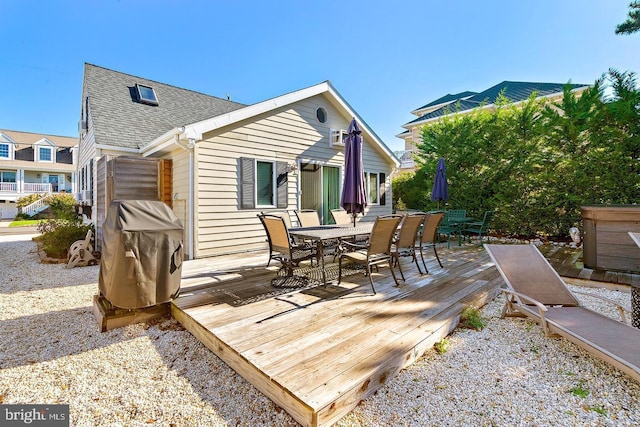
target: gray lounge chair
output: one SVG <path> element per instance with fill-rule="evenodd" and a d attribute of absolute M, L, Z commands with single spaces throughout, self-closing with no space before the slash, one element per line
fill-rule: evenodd
<path fill-rule="evenodd" d="M 547 336 L 560 335 L 632 377 L 640 382 L 640 330 L 627 325 L 624 311 L 630 310 L 610 300 L 604 299 L 616 305 L 623 316 L 623 323 L 615 320 L 582 306 L 577 298 L 566 286 L 564 282 L 534 245 L 494 245 L 484 244 L 485 248 L 494 262 L 509 289 L 503 289 L 507 299 L 501 316 L 526 316 L 541 324 Z"/>

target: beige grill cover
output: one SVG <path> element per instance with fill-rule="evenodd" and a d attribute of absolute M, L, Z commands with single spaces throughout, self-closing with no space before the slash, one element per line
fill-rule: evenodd
<path fill-rule="evenodd" d="M 183 255 L 183 227 L 180 221 L 165 203 L 158 201 L 136 200 L 114 201 L 110 204 L 103 227 L 103 237 L 99 279 L 99 289 L 101 294 L 115 306 L 127 309 L 143 308 L 167 302 L 178 295 L 180 289 L 181 271 Z"/>

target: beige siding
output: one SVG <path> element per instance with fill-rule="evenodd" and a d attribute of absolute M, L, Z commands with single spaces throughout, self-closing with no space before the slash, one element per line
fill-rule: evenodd
<path fill-rule="evenodd" d="M 347 129 L 350 118 L 343 117 L 324 96 L 316 96 L 226 128 L 203 135 L 203 141 L 198 142 L 197 151 L 196 215 L 197 219 L 195 257 L 201 257 L 266 248 L 266 236 L 257 216 L 261 209 L 239 209 L 239 158 L 246 157 L 269 161 L 280 161 L 289 163 L 316 162 L 326 165 L 342 167 L 344 155 L 343 148 L 329 147 L 329 129 Z M 392 167 L 385 157 L 366 142 L 363 151 L 363 162 L 367 171 L 386 174 L 388 183 Z M 292 211 L 297 208 L 298 174 L 288 173 L 288 210 Z M 391 195 L 389 191 L 386 206 L 374 206 L 368 209 L 368 215 L 391 214 Z M 316 109 L 322 105 L 328 113 L 327 123 L 319 123 L 315 117 Z M 174 163 L 174 177 L 178 176 L 178 169 L 188 169 L 188 165 Z"/>

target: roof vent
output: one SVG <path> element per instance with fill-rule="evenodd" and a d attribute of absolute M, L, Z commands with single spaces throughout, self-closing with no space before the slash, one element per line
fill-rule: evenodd
<path fill-rule="evenodd" d="M 152 87 L 136 84 L 136 90 L 139 102 L 150 105 L 158 105 L 158 101 L 154 90 Z"/>

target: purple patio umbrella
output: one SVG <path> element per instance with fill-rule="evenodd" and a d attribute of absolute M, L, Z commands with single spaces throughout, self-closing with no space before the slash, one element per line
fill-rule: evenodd
<path fill-rule="evenodd" d="M 441 156 L 438 162 L 433 185 L 431 196 L 431 201 L 438 201 L 438 209 L 441 201 L 447 201 L 449 197 L 448 190 L 448 185 L 446 177 L 446 169 L 444 160 Z"/>
<path fill-rule="evenodd" d="M 362 142 L 361 131 L 354 117 L 349 125 L 347 137 L 345 137 L 344 166 L 344 179 L 341 198 L 341 205 L 348 213 L 352 214 L 354 226 L 356 221 L 357 214 L 363 213 L 367 203 L 367 197 L 365 187 L 365 181 L 362 157 Z"/>

